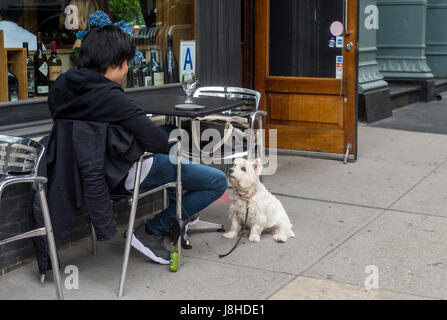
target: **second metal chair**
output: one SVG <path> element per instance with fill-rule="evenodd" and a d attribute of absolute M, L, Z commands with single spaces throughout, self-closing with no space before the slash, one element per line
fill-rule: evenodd
<path fill-rule="evenodd" d="M 37 169 L 45 149 L 43 145 L 35 141 L 24 138 L 0 135 L 0 201 L 3 192 L 9 185 L 24 183 L 33 183 L 38 192 L 43 215 L 44 227 L 39 228 L 25 233 L 0 240 L 0 246 L 9 243 L 24 239 L 41 236 L 46 236 L 48 240 L 49 252 L 55 282 L 57 297 L 59 299 L 63 299 L 58 258 L 48 206 L 44 186 L 47 181 L 47 177 L 41 177 L 37 176 Z"/>
<path fill-rule="evenodd" d="M 264 150 L 263 128 L 262 117 L 268 114 L 263 110 L 259 110 L 259 105 L 261 97 L 261 93 L 255 90 L 237 87 L 209 86 L 205 87 L 199 87 L 194 93 L 194 97 L 219 97 L 229 99 L 245 100 L 246 104 L 245 105 L 234 110 L 224 111 L 221 115 L 228 117 L 237 117 L 246 118 L 248 123 L 248 128 L 255 133 L 254 139 L 248 139 L 249 144 L 246 153 L 232 155 L 230 156 L 226 155 L 225 158 L 235 158 L 243 156 L 247 156 L 251 160 L 256 154 L 255 149 L 256 144 L 260 153 L 259 156 L 263 159 L 265 155 Z M 252 154 L 253 150 L 255 154 Z"/>
<path fill-rule="evenodd" d="M 181 220 L 182 214 L 182 191 L 181 168 L 181 160 L 182 154 L 181 143 L 176 139 L 170 139 L 168 143 L 174 144 L 176 157 L 177 175 L 176 180 L 166 184 L 150 190 L 145 190 L 140 193 L 140 181 L 143 161 L 147 158 L 152 157 L 154 154 L 146 152 L 142 155 L 138 161 L 134 184 L 133 192 L 131 196 L 127 195 L 119 196 L 115 196 L 115 198 L 125 199 L 129 204 L 131 206 L 126 240 L 123 258 L 123 263 L 118 292 L 118 297 L 122 297 L 124 292 L 124 288 L 130 252 L 131 246 L 131 240 L 135 222 L 135 218 L 139 200 L 147 196 L 160 191 L 164 191 L 168 188 L 176 188 L 176 208 L 177 218 Z M 97 248 L 96 241 L 96 237 L 93 226 L 91 226 L 92 238 L 92 246 L 93 254 L 96 254 Z M 181 251 L 181 238 L 179 237 L 177 245 L 178 251 L 178 263 L 180 263 Z"/>

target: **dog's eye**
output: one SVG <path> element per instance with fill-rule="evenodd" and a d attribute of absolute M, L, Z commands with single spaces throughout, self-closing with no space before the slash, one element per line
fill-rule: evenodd
<path fill-rule="evenodd" d="M 246 172 L 246 167 L 242 167 L 241 170 L 245 172 Z"/>

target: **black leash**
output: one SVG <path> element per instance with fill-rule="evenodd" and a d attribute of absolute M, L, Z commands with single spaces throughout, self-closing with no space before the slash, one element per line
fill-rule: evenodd
<path fill-rule="evenodd" d="M 245 229 L 248 217 L 249 208 L 248 201 L 247 202 L 245 220 L 242 229 L 241 229 L 239 237 L 237 241 L 233 247 L 228 253 L 224 254 L 219 254 L 219 258 L 222 258 L 227 256 L 231 254 L 235 249 L 238 245 L 243 236 Z"/>

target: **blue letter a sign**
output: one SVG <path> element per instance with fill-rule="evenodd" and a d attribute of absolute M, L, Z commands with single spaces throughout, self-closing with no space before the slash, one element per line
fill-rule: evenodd
<path fill-rule="evenodd" d="M 181 41 L 180 44 L 179 71 L 181 80 L 183 75 L 190 75 L 195 73 L 196 54 L 195 47 L 195 41 Z"/>
<path fill-rule="evenodd" d="M 182 70 L 186 71 L 187 69 L 187 65 L 191 66 L 189 70 L 194 70 L 193 65 L 191 54 L 190 48 L 187 48 L 186 55 L 185 53 L 184 69 Z"/>

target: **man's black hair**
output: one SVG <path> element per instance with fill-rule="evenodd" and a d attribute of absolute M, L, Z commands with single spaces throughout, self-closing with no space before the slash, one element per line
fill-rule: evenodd
<path fill-rule="evenodd" d="M 97 73 L 105 74 L 108 67 L 120 67 L 125 60 L 129 61 L 134 58 L 136 50 L 134 40 L 117 26 L 109 25 L 90 30 L 82 41 L 79 58 L 78 67 L 85 68 L 99 72 Z"/>

